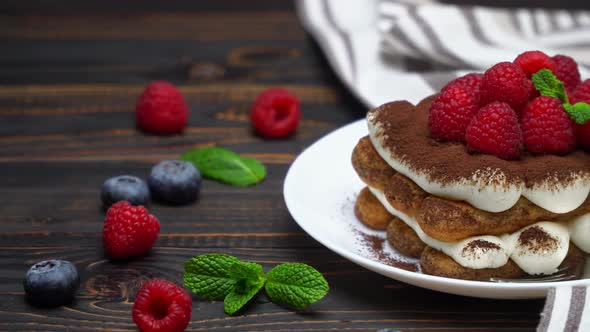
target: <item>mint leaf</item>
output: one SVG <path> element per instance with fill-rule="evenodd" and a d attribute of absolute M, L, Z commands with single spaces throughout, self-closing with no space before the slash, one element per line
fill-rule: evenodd
<path fill-rule="evenodd" d="M 224 254 L 215 253 L 213 254 L 206 254 L 195 257 L 186 262 L 185 267 L 185 272 L 183 277 L 184 285 L 194 293 L 204 298 L 211 300 L 220 300 L 227 296 L 233 289 L 236 281 L 231 278 L 230 273 L 230 268 L 239 261 L 236 257 Z"/>
<path fill-rule="evenodd" d="M 267 280 L 265 290 L 273 302 L 278 302 L 286 304 L 298 309 L 302 309 L 308 305 L 317 301 L 325 296 L 329 289 L 329 285 L 320 272 L 308 265 L 300 263 L 287 263 L 276 266 L 267 273 Z"/>
<path fill-rule="evenodd" d="M 583 102 L 579 102 L 573 105 L 568 103 L 563 105 L 564 107 L 571 118 L 578 124 L 582 125 L 587 123 L 590 119 L 590 105 Z"/>
<path fill-rule="evenodd" d="M 238 292 L 244 293 L 248 292 L 253 285 L 258 285 L 260 282 L 264 283 L 265 279 L 262 266 L 260 264 L 248 262 L 237 262 L 232 265 L 229 271 L 229 274 L 232 279 L 236 281 L 234 288 Z"/>
<path fill-rule="evenodd" d="M 569 103 L 569 100 L 563 84 L 550 70 L 546 69 L 541 69 L 532 75 L 531 79 L 536 89 L 544 96 L 550 96 L 559 99 L 563 103 Z"/>
<path fill-rule="evenodd" d="M 205 148 L 189 151 L 182 155 L 181 159 L 192 162 L 199 170 L 204 177 L 235 186 L 246 186 L 255 184 L 260 182 L 266 177 L 266 170 L 263 164 L 253 158 L 243 158 L 236 153 L 226 149 L 218 147 L 207 147 Z"/>
<path fill-rule="evenodd" d="M 233 264 L 230 270 L 230 275 L 236 282 L 236 283 L 232 290 L 226 297 L 224 300 L 224 309 L 226 313 L 232 315 L 238 311 L 259 292 L 265 283 L 265 279 L 262 267 L 260 264 L 248 262 L 238 262 Z"/>
<path fill-rule="evenodd" d="M 225 297 L 224 302 L 224 310 L 227 314 L 232 315 L 236 313 L 258 293 L 265 283 L 263 278 L 257 282 L 250 284 L 250 288 L 245 288 L 241 290 L 238 290 L 239 287 L 234 287 L 230 293 Z"/>

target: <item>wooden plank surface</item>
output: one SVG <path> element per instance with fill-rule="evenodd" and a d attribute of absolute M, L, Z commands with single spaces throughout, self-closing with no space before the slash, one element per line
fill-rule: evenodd
<path fill-rule="evenodd" d="M 326 298 L 300 313 L 277 306 L 262 295 L 237 318 L 224 315 L 221 303 L 195 299 L 189 331 L 374 331 L 385 327 L 408 331 L 534 331 L 543 301 L 495 301 L 452 296 L 416 288 L 369 272 L 328 251 L 304 233 L 289 216 L 282 199 L 282 183 L 287 170 L 295 156 L 323 134 L 363 116 L 366 110 L 338 83 L 313 41 L 301 29 L 290 1 L 143 1 L 100 2 L 67 0 L 47 2 L 5 1 L 0 6 L 0 218 L 0 331 L 135 331 L 130 314 L 134 294 L 141 282 L 152 277 L 164 277 L 180 283 L 183 262 L 195 255 L 208 252 L 224 252 L 263 264 L 266 270 L 278 262 L 299 261 L 313 265 L 325 274 L 332 289 Z M 268 179 L 256 187 L 234 188 L 208 181 L 203 184 L 201 199 L 194 205 L 174 208 L 153 204 L 150 210 L 160 218 L 163 232 L 150 256 L 127 263 L 110 263 L 103 254 L 100 238 L 103 216 L 98 197 L 100 185 L 107 177 L 127 173 L 145 177 L 156 161 L 176 157 L 190 148 L 218 144 L 261 160 L 268 166 Z M 144 84 L 155 79 L 169 80 L 178 85 L 191 106 L 190 126 L 183 135 L 163 138 L 141 134 L 134 127 L 133 106 Z M 22 277 L 29 266 L 38 260 L 61 257 L 73 261 L 82 273 L 82 286 L 76 303 L 53 310 L 33 308 L 23 301 Z M 293 139 L 267 142 L 251 133 L 247 116 L 250 103 L 262 89 L 279 84 L 288 88 L 301 99 L 304 120 Z"/>

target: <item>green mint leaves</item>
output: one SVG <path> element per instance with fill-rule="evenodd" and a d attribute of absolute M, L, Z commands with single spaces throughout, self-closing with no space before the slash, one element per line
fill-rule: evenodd
<path fill-rule="evenodd" d="M 558 99 L 562 102 L 565 109 L 569 116 L 578 124 L 584 124 L 590 120 L 590 105 L 583 102 L 581 102 L 571 105 L 563 83 L 548 69 L 542 69 L 532 75 L 532 80 L 535 87 L 540 93 L 541 95 L 553 97 Z"/>
<path fill-rule="evenodd" d="M 590 105 L 586 103 L 580 102 L 573 105 L 569 104 L 563 104 L 566 111 L 574 121 L 578 124 L 582 125 L 586 123 L 590 120 Z"/>
<path fill-rule="evenodd" d="M 318 271 L 307 265 L 299 263 L 287 263 L 276 266 L 267 273 L 267 280 L 265 289 L 272 301 L 287 304 L 297 309 L 301 309 L 325 296 L 329 289 L 328 283 Z"/>
<path fill-rule="evenodd" d="M 229 255 L 221 254 L 205 254 L 190 259 L 185 265 L 185 272 L 183 279 L 185 286 L 194 293 L 204 298 L 211 300 L 219 300 L 225 298 L 233 289 L 236 282 L 230 275 L 230 269 L 234 264 L 240 262 L 237 258 Z"/>
<path fill-rule="evenodd" d="M 257 160 L 253 158 L 245 158 L 232 151 L 218 147 L 208 147 L 190 151 L 182 155 L 181 159 L 192 162 L 199 170 L 204 177 L 235 186 L 247 186 L 259 183 L 265 178 L 266 174 L 265 166 Z"/>
<path fill-rule="evenodd" d="M 533 74 L 531 78 L 535 88 L 539 91 L 542 96 L 550 96 L 560 100 L 563 103 L 569 103 L 569 100 L 563 84 L 550 70 L 546 69 L 542 69 Z"/>
<path fill-rule="evenodd" d="M 223 254 L 205 254 L 190 259 L 185 265 L 184 283 L 186 287 L 196 294 L 204 298 L 212 300 L 219 300 L 224 299 L 224 311 L 231 316 L 236 313 L 247 303 L 264 287 L 267 293 L 273 302 L 282 303 L 297 309 L 302 309 L 324 297 L 329 290 L 329 286 L 322 274 L 309 265 L 298 263 L 287 263 L 278 265 L 269 271 L 265 277 L 261 264 L 240 261 L 235 257 Z"/>

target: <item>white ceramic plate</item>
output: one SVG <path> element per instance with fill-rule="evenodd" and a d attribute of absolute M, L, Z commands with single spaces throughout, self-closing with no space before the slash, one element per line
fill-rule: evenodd
<path fill-rule="evenodd" d="M 372 231 L 362 225 L 356 218 L 353 211 L 356 195 L 364 186 L 351 165 L 352 150 L 360 138 L 367 135 L 366 120 L 360 120 L 335 131 L 322 138 L 307 149 L 297 158 L 290 168 L 284 183 L 284 198 L 289 211 L 298 224 L 312 237 L 334 252 L 359 265 L 388 277 L 420 287 L 453 294 L 485 298 L 512 299 L 540 298 L 545 296 L 549 288 L 559 286 L 590 285 L 590 279 L 586 279 L 554 283 L 499 283 L 468 281 L 432 276 L 395 267 L 384 263 L 382 258 L 376 256 L 368 249 L 359 233 L 385 236 L 384 232 Z M 412 263 L 416 262 L 397 254 L 385 242 L 385 251 L 390 255 L 398 255 L 397 258 Z M 590 262 L 586 269 L 585 277 L 590 277 Z"/>

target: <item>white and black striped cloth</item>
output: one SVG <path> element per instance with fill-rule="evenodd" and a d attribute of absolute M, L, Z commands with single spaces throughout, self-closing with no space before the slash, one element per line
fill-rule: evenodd
<path fill-rule="evenodd" d="M 536 332 L 568 331 L 569 332 L 590 332 L 590 291 L 589 287 L 579 286 L 575 287 L 559 287 L 551 289 L 548 293 L 544 309 L 541 315 L 541 319 Z"/>
<path fill-rule="evenodd" d="M 470 69 L 485 69 L 499 62 L 512 60 L 515 55 L 527 50 L 541 50 L 548 54 L 567 54 L 586 66 L 590 65 L 590 12 L 579 10 L 505 9 L 496 9 L 474 6 L 458 6 L 435 3 L 405 3 L 394 0 L 379 0 L 379 21 L 378 25 L 383 37 L 383 51 L 395 55 L 403 55 L 457 68 Z"/>
<path fill-rule="evenodd" d="M 500 61 L 511 61 L 520 53 L 527 50 L 541 50 L 551 54 L 568 54 L 590 69 L 590 11 L 545 10 L 533 9 L 494 9 L 482 7 L 445 5 L 428 0 L 313 0 L 297 0 L 296 4 L 302 24 L 318 42 L 333 69 L 345 85 L 362 101 L 369 107 L 374 107 L 389 101 L 403 99 L 416 102 L 438 90 L 448 81 L 469 71 L 481 71 Z M 426 65 L 420 73 L 411 71 L 416 62 Z M 588 78 L 588 69 L 581 68 L 582 78 Z"/>

